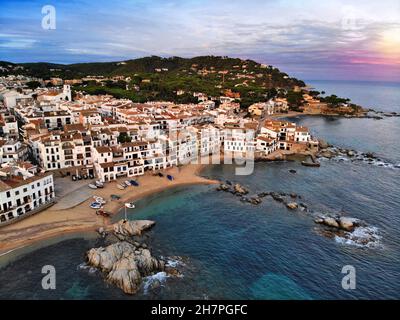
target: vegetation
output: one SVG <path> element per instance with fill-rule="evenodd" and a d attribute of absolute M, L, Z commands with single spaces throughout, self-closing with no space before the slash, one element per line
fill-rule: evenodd
<path fill-rule="evenodd" d="M 288 103 L 290 109 L 296 111 L 300 111 L 300 106 L 302 106 L 303 102 L 303 93 L 301 92 L 289 91 L 286 96 Z"/>
<path fill-rule="evenodd" d="M 66 65 L 45 63 L 27 63 L 17 65 L 13 64 L 6 73 L 11 74 L 23 74 L 48 79 L 55 77 L 66 79 L 78 79 L 89 76 L 105 77 L 104 82 L 89 81 L 73 88 L 76 91 L 80 90 L 92 94 L 110 94 L 118 98 L 128 98 L 138 102 L 157 100 L 168 100 L 181 103 L 197 102 L 197 98 L 193 97 L 193 92 L 201 92 L 213 97 L 218 97 L 225 94 L 226 90 L 230 90 L 234 94 L 240 93 L 242 107 L 246 107 L 254 103 L 262 101 L 277 95 L 279 89 L 284 91 L 291 90 L 296 86 L 305 87 L 305 82 L 290 77 L 276 68 L 259 64 L 255 61 L 213 56 L 205 56 L 186 59 L 177 57 L 165 58 L 154 56 L 120 62 L 96 63 L 86 63 Z M 114 76 L 119 76 L 125 80 L 110 81 Z M 177 95 L 178 90 L 185 93 Z"/>
<path fill-rule="evenodd" d="M 31 82 L 27 82 L 26 84 L 28 88 L 33 90 L 38 88 L 41 87 L 41 83 L 38 81 L 29 81 Z"/>
<path fill-rule="evenodd" d="M 127 134 L 128 133 L 122 132 L 121 132 L 118 137 L 117 139 L 118 143 L 123 143 L 130 142 L 132 141 L 132 137 Z"/>
<path fill-rule="evenodd" d="M 323 97 L 322 96 L 321 101 L 325 102 L 332 106 L 332 107 L 336 107 L 342 104 L 347 104 L 351 101 L 349 100 L 351 99 L 341 98 L 335 95 L 330 95 L 332 96 Z"/>

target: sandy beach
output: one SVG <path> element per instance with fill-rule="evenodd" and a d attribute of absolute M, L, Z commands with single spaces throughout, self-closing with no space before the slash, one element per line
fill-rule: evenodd
<path fill-rule="evenodd" d="M 174 167 L 161 172 L 172 175 L 175 179 L 171 182 L 165 177 L 154 176 L 152 172 L 148 172 L 144 176 L 138 177 L 139 187 L 129 187 L 124 190 L 119 190 L 116 185 L 126 179 L 107 183 L 103 189 L 91 190 L 88 186 L 89 182 L 83 181 L 76 183 L 69 178 L 56 178 L 56 184 L 57 204 L 35 215 L 11 225 L 0 228 L 0 254 L 15 249 L 23 247 L 38 241 L 70 233 L 92 232 L 99 228 L 110 224 L 110 219 L 96 215 L 96 211 L 89 207 L 94 195 L 101 196 L 107 201 L 104 210 L 114 215 L 122 208 L 126 202 L 133 201 L 170 188 L 184 185 L 207 184 L 215 184 L 219 182 L 198 176 L 205 165 L 200 164 L 190 164 L 179 168 Z M 111 201 L 110 195 L 118 195 L 121 199 Z"/>

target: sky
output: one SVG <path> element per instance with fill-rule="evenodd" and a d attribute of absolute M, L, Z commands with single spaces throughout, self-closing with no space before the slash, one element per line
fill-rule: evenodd
<path fill-rule="evenodd" d="M 67 63 L 104 61 L 118 61 L 151 55 L 192 57 L 202 55 L 225 55 L 233 57 L 248 58 L 275 66 L 295 77 L 306 80 L 335 80 L 400 81 L 400 0 L 367 1 L 363 0 L 245 0 L 113 0 L 72 0 L 66 1 L 44 0 L 0 0 L 0 60 L 15 62 L 44 62 Z M 46 4 L 55 7 L 55 29 L 42 28 L 42 20 L 48 21 L 42 9 Z"/>

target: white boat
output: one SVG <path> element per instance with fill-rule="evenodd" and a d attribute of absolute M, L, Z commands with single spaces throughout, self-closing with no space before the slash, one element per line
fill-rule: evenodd
<path fill-rule="evenodd" d="M 134 209 L 135 208 L 135 204 L 132 202 L 130 203 L 125 203 L 125 207 L 130 209 Z"/>
<path fill-rule="evenodd" d="M 89 188 L 93 189 L 97 189 L 97 186 L 93 184 L 89 184 L 89 186 L 88 184 Z"/>
<path fill-rule="evenodd" d="M 118 189 L 123 190 L 127 187 L 126 186 L 121 184 L 118 184 L 117 187 Z"/>
<path fill-rule="evenodd" d="M 104 198 L 97 196 L 95 196 L 93 197 L 96 202 L 102 204 L 102 205 L 106 204 L 106 200 L 105 202 Z"/>
<path fill-rule="evenodd" d="M 105 187 L 104 186 L 104 184 L 100 181 L 96 181 L 95 183 L 96 187 L 101 188 Z"/>
<path fill-rule="evenodd" d="M 127 180 L 128 181 L 124 181 L 125 185 L 127 186 L 131 186 L 131 183 Z"/>
<path fill-rule="evenodd" d="M 92 203 L 91 202 L 90 207 L 93 209 L 101 209 L 102 207 L 103 206 L 99 203 L 96 202 Z"/>

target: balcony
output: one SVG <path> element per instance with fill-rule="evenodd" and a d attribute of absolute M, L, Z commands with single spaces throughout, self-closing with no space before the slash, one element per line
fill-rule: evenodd
<path fill-rule="evenodd" d="M 16 222 L 33 215 L 42 211 L 48 208 L 57 202 L 54 200 L 56 199 L 52 198 L 38 206 L 35 209 L 31 210 L 30 206 L 29 208 L 25 210 L 21 207 L 27 204 L 24 204 L 16 208 L 21 209 L 21 210 L 18 216 L 13 218 L 7 218 L 9 219 L 4 221 L 0 219 L 0 227 L 8 225 L 12 223 Z M 11 211 L 15 209 L 15 207 L 13 208 L 9 208 L 8 211 L 4 212 L 5 211 L 0 211 L 0 215 L 4 216 L 9 214 Z"/>

